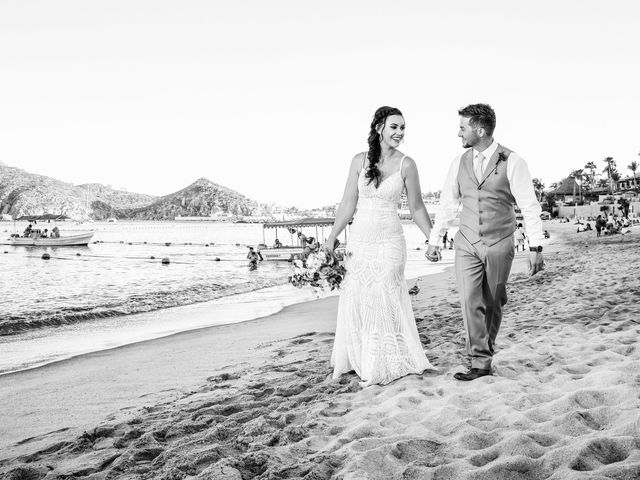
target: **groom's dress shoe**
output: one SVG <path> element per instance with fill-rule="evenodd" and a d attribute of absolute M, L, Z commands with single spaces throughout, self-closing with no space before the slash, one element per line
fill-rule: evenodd
<path fill-rule="evenodd" d="M 464 373 L 463 372 L 459 372 L 454 375 L 454 378 L 461 381 L 469 381 L 474 380 L 481 377 L 491 375 L 491 369 L 485 369 L 471 368 L 468 372 Z"/>

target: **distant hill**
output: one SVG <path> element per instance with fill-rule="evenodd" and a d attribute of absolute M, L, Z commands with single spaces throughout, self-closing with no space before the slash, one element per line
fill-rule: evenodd
<path fill-rule="evenodd" d="M 186 188 L 175 193 L 161 197 L 118 190 L 99 184 L 74 185 L 46 176 L 34 174 L 0 163 L 0 214 L 9 214 L 15 218 L 24 215 L 35 215 L 47 213 L 64 214 L 75 219 L 90 218 L 96 220 L 103 220 L 110 217 L 125 219 L 172 220 L 177 216 L 208 216 L 212 213 L 230 213 L 240 215 L 249 215 L 257 207 L 257 203 L 232 190 L 202 178 Z"/>
<path fill-rule="evenodd" d="M 235 191 L 215 183 L 205 178 L 200 178 L 192 184 L 177 192 L 158 198 L 149 205 L 142 207 L 124 210 L 120 213 L 126 218 L 152 220 L 157 219 L 173 219 L 177 216 L 210 216 L 217 213 L 229 213 L 240 216 L 250 216 L 258 206 L 257 202 L 251 200 Z"/>

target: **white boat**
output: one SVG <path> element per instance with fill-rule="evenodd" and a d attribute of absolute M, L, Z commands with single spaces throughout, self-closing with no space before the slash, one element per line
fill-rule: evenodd
<path fill-rule="evenodd" d="M 324 227 L 332 227 L 335 220 L 334 218 L 303 218 L 298 220 L 288 221 L 279 221 L 267 222 L 263 224 L 263 243 L 259 245 L 259 250 L 265 260 L 275 260 L 292 261 L 294 256 L 302 254 L 303 248 L 296 234 L 307 228 L 315 228 L 315 239 L 321 243 L 324 241 Z M 274 229 L 276 241 L 273 247 L 267 247 L 265 232 L 268 229 Z M 278 237 L 278 229 L 283 228 L 290 234 L 290 245 L 286 245 L 281 242 Z M 342 243 L 335 251 L 344 254 L 345 246 L 347 238 L 346 228 L 344 232 L 345 238 L 345 243 Z M 295 241 L 299 245 L 294 245 Z"/>
<path fill-rule="evenodd" d="M 3 243 L 3 245 L 22 246 L 78 246 L 87 245 L 90 241 L 94 234 L 92 231 L 75 233 L 75 234 L 56 237 L 41 237 L 38 230 L 34 230 L 31 236 L 28 237 L 12 236 Z"/>

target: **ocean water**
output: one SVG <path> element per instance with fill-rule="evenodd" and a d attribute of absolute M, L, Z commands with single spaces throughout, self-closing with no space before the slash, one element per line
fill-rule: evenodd
<path fill-rule="evenodd" d="M 285 306 L 336 293 L 293 288 L 286 281 L 293 267 L 287 262 L 265 261 L 253 272 L 247 267 L 247 246 L 263 242 L 263 230 L 261 224 L 240 224 L 212 222 L 107 222 L 90 225 L 96 233 L 87 247 L 0 247 L 0 374 L 36 366 L 83 353 L 91 352 L 201 327 L 240 322 L 277 312 Z M 404 228 L 408 248 L 407 279 L 442 271 L 451 261 L 433 264 L 424 259 L 424 236 L 413 223 L 405 223 Z M 14 228 L 12 223 L 0 223 L 0 238 L 8 237 Z M 73 230 L 87 230 L 86 226 L 61 223 L 62 234 Z M 266 230 L 266 243 L 271 244 L 275 240 L 274 230 Z M 285 244 L 289 234 L 281 229 L 278 234 Z M 42 253 L 50 253 L 50 260 L 42 260 Z M 18 223 L 15 228 L 21 232 L 26 225 Z M 169 258 L 168 266 L 161 263 L 163 258 Z"/>
<path fill-rule="evenodd" d="M 0 299 L 0 335 L 9 335 L 37 328 L 75 323 L 96 318 L 119 316 L 205 301 L 236 293 L 242 293 L 286 282 L 289 266 L 284 262 L 264 263 L 256 272 L 247 269 L 247 246 L 262 242 L 262 226 L 257 224 L 162 222 L 122 222 L 118 223 L 97 223 L 92 227 L 96 230 L 91 244 L 85 247 L 20 247 L 2 246 L 0 281 L 2 295 Z M 63 233 L 83 228 L 79 226 L 62 224 Z M 47 261 L 41 259 L 43 253 L 50 253 L 51 259 Z M 169 265 L 161 264 L 163 257 L 171 260 Z"/>

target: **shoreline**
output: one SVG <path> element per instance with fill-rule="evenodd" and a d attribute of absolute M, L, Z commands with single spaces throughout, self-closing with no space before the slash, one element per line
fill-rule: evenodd
<path fill-rule="evenodd" d="M 290 295 L 280 295 L 273 299 L 261 300 L 261 296 L 278 289 L 286 288 L 288 284 L 281 284 L 247 292 L 234 294 L 207 301 L 159 309 L 152 311 L 109 317 L 92 319 L 80 324 L 86 330 L 101 331 L 108 324 L 120 321 L 126 323 L 132 319 L 137 323 L 149 326 L 150 330 L 141 332 L 138 326 L 136 332 L 125 340 L 114 340 L 112 345 L 96 346 L 84 351 L 79 351 L 66 354 L 58 354 L 52 359 L 39 361 L 26 367 L 3 371 L 0 364 L 0 377 L 41 367 L 80 356 L 162 338 L 177 334 L 205 328 L 229 325 L 251 321 L 277 313 L 288 306 L 305 303 L 316 299 L 310 291 L 300 293 L 295 299 Z M 26 340 L 18 337 L 6 336 L 9 340 L 16 338 L 18 342 L 8 342 L 4 344 L 13 346 L 17 343 L 45 338 L 49 341 L 55 341 L 51 334 L 56 335 L 67 331 L 75 333 L 79 324 L 71 323 L 53 327 L 47 327 L 25 332 Z M 248 315 L 231 312 L 235 318 L 216 324 L 206 320 L 217 307 L 219 313 L 228 315 L 233 307 L 239 308 L 243 304 L 250 303 L 256 305 Z M 192 325 L 167 326 L 189 316 Z M 203 318 L 202 324 L 198 324 L 198 318 Z"/>
<path fill-rule="evenodd" d="M 337 291 L 318 292 L 310 288 L 296 289 L 285 283 L 246 292 L 232 294 L 208 301 L 176 306 L 145 312 L 91 319 L 81 322 L 29 330 L 21 334 L 0 337 L 0 376 L 36 368 L 77 356 L 164 337 L 179 333 L 213 326 L 237 324 L 257 319 L 280 312 L 285 307 L 337 295 Z M 406 282 L 415 282 L 415 278 L 438 274 L 453 260 L 447 259 L 438 265 L 426 264 L 431 271 L 422 272 L 415 266 L 415 257 L 408 269 L 413 276 Z"/>

